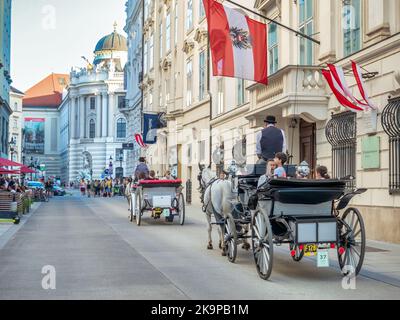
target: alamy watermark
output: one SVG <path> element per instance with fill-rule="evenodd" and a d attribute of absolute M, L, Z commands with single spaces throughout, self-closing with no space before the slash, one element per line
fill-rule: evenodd
<path fill-rule="evenodd" d="M 43 289 L 46 290 L 55 290 L 56 288 L 56 270 L 54 266 L 50 265 L 46 265 L 45 267 L 44 265 L 41 271 L 41 272 L 44 276 L 41 283 Z"/>

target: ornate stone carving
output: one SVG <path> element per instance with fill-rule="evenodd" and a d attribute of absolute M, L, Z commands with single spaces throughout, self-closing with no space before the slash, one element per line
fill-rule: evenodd
<path fill-rule="evenodd" d="M 190 40 L 185 40 L 183 46 L 183 51 L 187 54 L 189 54 L 192 50 L 194 47 L 194 42 Z"/>
<path fill-rule="evenodd" d="M 199 43 L 203 43 L 202 42 L 207 40 L 208 36 L 208 32 L 205 30 L 201 28 L 197 28 L 195 32 L 194 40 Z"/>

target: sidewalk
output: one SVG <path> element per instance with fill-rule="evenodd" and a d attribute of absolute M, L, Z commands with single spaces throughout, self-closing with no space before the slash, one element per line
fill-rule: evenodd
<path fill-rule="evenodd" d="M 36 211 L 40 206 L 41 204 L 40 202 L 36 202 L 32 204 L 31 209 L 29 214 L 26 214 L 22 216 L 21 217 L 20 223 L 17 225 L 10 223 L 0 223 L 0 251 L 5 245 L 12 237 L 25 223 Z"/>
<path fill-rule="evenodd" d="M 366 247 L 366 251 L 362 270 L 361 271 L 361 275 L 365 277 L 400 287 L 400 244 L 387 243 L 373 240 L 367 240 Z M 206 219 L 200 205 L 188 205 L 186 211 L 191 210 L 191 217 L 203 222 L 206 223 Z M 333 262 L 331 266 L 339 268 L 337 261 L 337 256 L 332 249 L 331 251 L 330 258 Z M 278 248 L 281 250 L 290 250 L 282 246 Z"/>

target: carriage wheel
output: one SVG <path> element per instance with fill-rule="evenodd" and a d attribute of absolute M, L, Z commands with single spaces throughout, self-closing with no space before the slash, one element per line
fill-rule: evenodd
<path fill-rule="evenodd" d="M 139 227 L 141 225 L 141 221 L 142 213 L 143 212 L 142 207 L 141 195 L 140 193 L 136 195 L 136 200 L 135 209 L 136 223 Z"/>
<path fill-rule="evenodd" d="M 341 256 L 338 250 L 338 261 L 343 274 L 346 276 L 354 272 L 357 277 L 362 267 L 365 253 L 366 239 L 366 234 L 363 219 L 359 210 L 355 208 L 348 208 L 343 215 L 338 224 L 339 226 L 339 247 L 343 247 L 345 250 Z"/>
<path fill-rule="evenodd" d="M 273 259 L 273 248 L 272 229 L 270 223 L 269 218 L 258 209 L 254 214 L 252 221 L 252 245 L 253 253 L 257 269 L 258 274 L 263 280 L 267 280 L 270 276 L 272 271 Z"/>
<path fill-rule="evenodd" d="M 291 257 L 294 261 L 299 262 L 301 261 L 304 255 L 304 250 L 300 250 L 299 245 L 291 244 L 290 245 L 290 251 L 295 250 L 295 255 Z"/>
<path fill-rule="evenodd" d="M 234 263 L 236 259 L 237 255 L 237 234 L 236 225 L 233 217 L 230 213 L 226 216 L 223 230 L 224 234 L 224 247 L 223 249 L 229 261 L 229 262 Z"/>
<path fill-rule="evenodd" d="M 185 202 L 184 197 L 182 193 L 180 193 L 178 199 L 177 208 L 179 216 L 179 221 L 180 225 L 184 225 L 185 221 Z"/>

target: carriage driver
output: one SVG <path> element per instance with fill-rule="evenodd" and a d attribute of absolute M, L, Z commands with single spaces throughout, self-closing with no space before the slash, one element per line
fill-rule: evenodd
<path fill-rule="evenodd" d="M 134 180 L 137 181 L 140 179 L 140 175 L 144 175 L 146 179 L 147 178 L 148 178 L 150 172 L 148 166 L 147 166 L 145 157 L 140 157 L 139 160 L 139 162 L 136 167 L 134 171 Z"/>
<path fill-rule="evenodd" d="M 276 120 L 275 116 L 267 116 L 265 120 L 264 119 L 265 124 L 263 130 L 257 134 L 256 141 L 256 153 L 259 159 L 266 162 L 270 159 L 273 159 L 278 152 L 286 152 L 286 142 L 285 133 L 283 130 L 276 127 Z"/>

